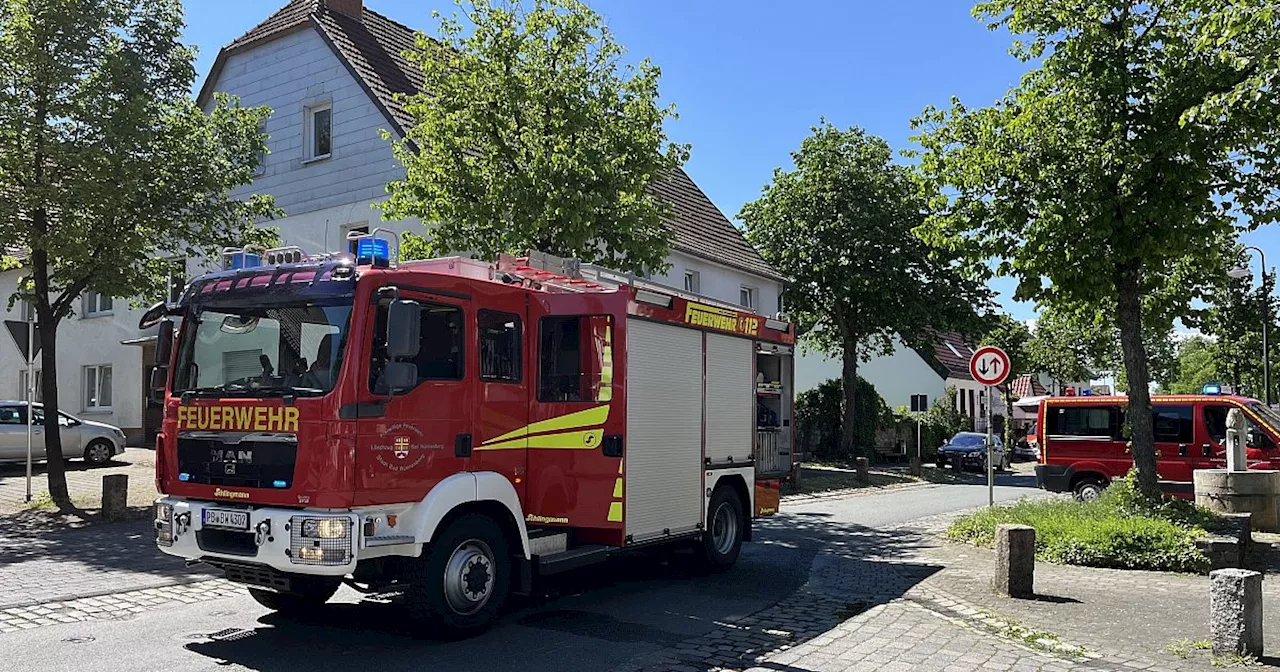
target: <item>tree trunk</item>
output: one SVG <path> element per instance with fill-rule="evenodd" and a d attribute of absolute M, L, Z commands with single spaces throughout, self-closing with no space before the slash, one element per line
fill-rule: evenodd
<path fill-rule="evenodd" d="M 852 459 L 858 456 L 859 450 L 856 439 L 856 399 L 858 358 L 856 338 L 846 335 L 844 340 L 843 355 L 842 387 L 844 396 L 842 431 L 840 446 L 842 456 Z"/>
<path fill-rule="evenodd" d="M 60 321 L 49 304 L 47 288 L 48 284 L 47 256 L 42 250 L 34 250 L 32 254 L 32 267 L 37 298 L 36 307 L 42 369 L 42 406 L 44 410 L 44 439 L 47 458 L 46 473 L 50 497 L 61 511 L 74 511 L 76 507 L 71 500 L 67 484 L 58 417 L 59 406 L 57 381 L 58 377 L 56 346 L 56 332 Z"/>
<path fill-rule="evenodd" d="M 1007 383 L 1004 388 L 1005 408 L 1006 411 L 1005 420 L 1004 442 L 1005 450 L 1011 454 L 1015 439 L 1015 432 L 1013 420 L 1014 408 L 1014 403 L 1011 385 Z"/>
<path fill-rule="evenodd" d="M 1152 413 L 1149 389 L 1149 374 L 1147 356 L 1142 336 L 1141 269 L 1135 261 L 1117 269 L 1117 321 L 1127 377 L 1129 399 L 1127 417 L 1131 432 L 1131 444 L 1137 475 L 1137 485 L 1141 495 L 1154 500 L 1160 498 L 1154 442 Z"/>

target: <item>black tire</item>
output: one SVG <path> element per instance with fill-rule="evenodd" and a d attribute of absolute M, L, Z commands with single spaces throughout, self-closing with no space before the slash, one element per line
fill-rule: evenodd
<path fill-rule="evenodd" d="M 1107 484 L 1103 479 L 1092 476 L 1086 476 L 1078 479 L 1073 486 L 1073 494 L 1078 501 L 1085 502 L 1094 501 L 1100 497 Z"/>
<path fill-rule="evenodd" d="M 506 538 L 497 523 L 486 515 L 473 513 L 461 516 L 436 535 L 419 559 L 405 595 L 407 606 L 414 618 L 436 625 L 435 633 L 449 640 L 477 635 L 492 625 L 501 613 L 510 590 L 512 562 Z"/>
<path fill-rule="evenodd" d="M 708 522 L 699 547 L 701 563 L 710 571 L 724 571 L 731 567 L 736 561 L 740 553 L 746 527 L 745 507 L 738 493 L 732 488 L 723 484 L 712 493 L 708 508 Z"/>
<path fill-rule="evenodd" d="M 89 443 L 86 447 L 84 453 L 84 459 L 87 464 L 96 466 L 103 465 L 109 462 L 114 455 L 115 451 L 114 445 L 103 439 L 98 439 Z"/>
<path fill-rule="evenodd" d="M 291 588 L 289 592 L 279 592 L 262 588 L 247 588 L 252 598 L 263 606 L 283 615 L 294 617 L 310 615 L 333 596 L 341 585 L 338 581 L 311 577 L 295 577 L 291 578 Z"/>

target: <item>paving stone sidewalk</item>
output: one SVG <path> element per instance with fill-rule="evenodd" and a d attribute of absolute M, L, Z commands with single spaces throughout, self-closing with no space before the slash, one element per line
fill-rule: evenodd
<path fill-rule="evenodd" d="M 67 462 L 67 484 L 74 503 L 83 508 L 95 509 L 101 506 L 102 476 L 112 474 L 125 474 L 129 476 L 129 506 L 142 507 L 149 505 L 157 496 L 154 484 L 154 451 L 142 448 L 126 448 L 125 453 L 114 458 L 108 464 L 98 467 L 92 467 L 77 459 Z M 0 515 L 24 511 L 30 507 L 25 498 L 26 491 L 25 464 L 0 464 Z M 49 503 L 45 464 L 35 464 L 33 470 L 32 491 L 33 501 Z"/>
<path fill-rule="evenodd" d="M 0 516 L 0 609 L 11 608 L 214 579 L 206 567 L 187 568 L 181 560 L 163 554 L 154 546 L 154 534 L 149 520 L 109 524 L 101 524 L 75 529 L 56 525 L 45 515 Z"/>

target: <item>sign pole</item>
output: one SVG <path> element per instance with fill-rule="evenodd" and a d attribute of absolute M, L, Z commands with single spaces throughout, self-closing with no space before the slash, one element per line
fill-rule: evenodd
<path fill-rule="evenodd" d="M 988 501 L 989 506 L 994 506 L 994 475 L 993 452 L 994 441 L 993 440 L 993 409 L 994 405 L 993 386 L 987 386 L 986 390 L 988 399 L 987 408 L 987 457 L 986 461 L 987 465 Z"/>
<path fill-rule="evenodd" d="M 34 315 L 28 321 L 27 360 L 27 406 L 26 423 L 27 439 L 26 462 L 26 502 L 30 503 L 32 499 L 32 464 L 33 442 L 33 422 L 34 370 L 33 364 L 34 340 Z"/>

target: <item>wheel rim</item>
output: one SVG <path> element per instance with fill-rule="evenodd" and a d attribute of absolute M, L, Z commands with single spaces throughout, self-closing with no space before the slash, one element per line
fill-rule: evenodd
<path fill-rule="evenodd" d="M 108 460 L 110 456 L 110 453 L 107 447 L 101 443 L 95 443 L 89 446 L 89 460 L 92 462 L 104 462 Z"/>
<path fill-rule="evenodd" d="M 715 512 L 712 523 L 712 544 L 719 555 L 726 555 L 731 552 L 736 542 L 739 527 L 736 512 L 729 502 L 722 502 Z"/>
<path fill-rule="evenodd" d="M 481 540 L 472 539 L 463 542 L 452 553 L 446 565 L 444 576 L 444 593 L 451 610 L 461 615 L 471 615 L 482 609 L 492 596 L 495 583 L 495 562 L 492 550 Z"/>
<path fill-rule="evenodd" d="M 1080 498 L 1084 501 L 1093 501 L 1099 499 L 1102 490 L 1095 484 L 1087 484 L 1082 486 L 1080 492 Z"/>

